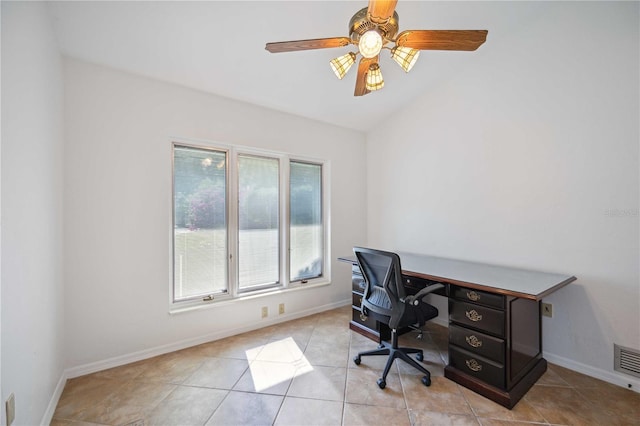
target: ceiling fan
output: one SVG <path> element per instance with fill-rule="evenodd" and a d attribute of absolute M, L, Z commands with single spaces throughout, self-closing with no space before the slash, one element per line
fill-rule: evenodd
<path fill-rule="evenodd" d="M 398 0 L 369 0 L 368 6 L 355 13 L 349 23 L 349 37 L 338 37 L 267 43 L 265 49 L 272 53 L 328 48 L 344 47 L 351 44 L 358 46 L 358 52 L 351 52 L 330 61 L 330 65 L 338 78 L 342 79 L 355 62 L 358 53 L 361 57 L 358 67 L 354 96 L 362 96 L 383 87 L 384 83 L 378 62 L 382 48 L 390 50 L 392 58 L 407 72 L 413 67 L 419 55 L 419 50 L 440 50 L 473 51 L 485 42 L 488 30 L 407 30 L 398 34 L 399 17 L 395 9 Z M 395 43 L 394 48 L 386 47 L 391 43 Z"/>

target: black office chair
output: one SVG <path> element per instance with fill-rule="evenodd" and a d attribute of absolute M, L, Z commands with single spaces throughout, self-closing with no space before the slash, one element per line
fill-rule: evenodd
<path fill-rule="evenodd" d="M 371 317 L 380 322 L 387 324 L 392 331 L 391 336 L 391 344 L 383 341 L 378 349 L 358 353 L 354 358 L 355 365 L 360 365 L 362 356 L 379 355 L 389 355 L 382 377 L 376 382 L 382 390 L 386 385 L 386 377 L 395 359 L 400 358 L 423 373 L 422 383 L 426 386 L 431 385 L 430 372 L 408 355 L 415 353 L 418 361 L 424 360 L 422 349 L 398 347 L 398 329 L 405 327 L 416 325 L 420 327 L 427 321 L 438 316 L 437 308 L 421 300 L 425 295 L 444 286 L 440 284 L 433 285 L 420 290 L 417 294 L 406 296 L 402 279 L 400 257 L 395 253 L 359 247 L 354 247 L 354 252 L 365 280 L 366 285 L 361 307 L 363 315 Z"/>

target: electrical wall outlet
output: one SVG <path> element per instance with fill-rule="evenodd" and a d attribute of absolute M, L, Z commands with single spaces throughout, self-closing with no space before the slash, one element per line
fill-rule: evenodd
<path fill-rule="evenodd" d="M 285 313 L 285 305 L 284 303 L 280 303 L 279 306 L 279 315 L 281 315 Z"/>
<path fill-rule="evenodd" d="M 553 315 L 553 311 L 552 304 L 548 303 L 543 303 L 541 304 L 542 308 L 542 315 L 548 317 L 552 317 Z"/>
<path fill-rule="evenodd" d="M 262 307 L 261 314 L 262 318 L 267 318 L 268 316 L 268 308 L 269 307 L 266 306 Z"/>
<path fill-rule="evenodd" d="M 7 426 L 10 426 L 15 419 L 15 397 L 13 393 L 11 393 L 9 397 L 6 401 L 6 413 L 7 423 L 6 421 Z"/>

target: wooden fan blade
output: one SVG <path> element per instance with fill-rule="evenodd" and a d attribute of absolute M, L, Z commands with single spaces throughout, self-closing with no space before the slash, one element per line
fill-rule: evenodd
<path fill-rule="evenodd" d="M 488 30 L 407 30 L 399 34 L 396 39 L 396 45 L 408 47 L 423 50 L 445 50 L 474 51 L 485 42 Z"/>
<path fill-rule="evenodd" d="M 370 65 L 378 62 L 378 56 L 371 58 L 361 58 L 359 63 L 354 94 L 354 96 L 362 96 L 367 94 L 371 92 L 366 88 L 366 80 L 367 74 L 369 70 Z"/>
<path fill-rule="evenodd" d="M 349 37 L 335 37 L 333 38 L 327 38 L 303 40 L 267 43 L 265 49 L 272 53 L 276 53 L 285 52 L 305 50 L 342 47 L 349 45 L 351 41 Z"/>
<path fill-rule="evenodd" d="M 382 24 L 387 22 L 393 15 L 397 2 L 397 0 L 369 0 L 368 9 L 368 16 L 371 21 L 378 24 Z"/>

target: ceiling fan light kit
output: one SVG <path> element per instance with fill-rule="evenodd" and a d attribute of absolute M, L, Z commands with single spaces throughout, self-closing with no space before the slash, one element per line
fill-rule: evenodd
<path fill-rule="evenodd" d="M 334 59 L 330 61 L 330 65 L 335 74 L 336 74 L 337 78 L 342 79 L 346 74 L 355 62 L 356 54 L 352 52 L 348 52 L 348 53 L 344 55 Z"/>
<path fill-rule="evenodd" d="M 377 63 L 370 64 L 369 70 L 366 77 L 366 82 L 365 86 L 367 90 L 372 91 L 381 90 L 384 86 L 384 82 L 380 68 Z"/>
<path fill-rule="evenodd" d="M 398 34 L 399 18 L 395 8 L 398 0 L 369 0 L 368 7 L 361 9 L 353 15 L 349 23 L 349 37 L 339 37 L 281 42 L 267 43 L 265 49 L 272 53 L 327 48 L 345 47 L 351 45 L 358 45 L 358 52 L 362 57 L 359 63 L 354 96 L 361 96 L 380 89 L 385 85 L 378 62 L 380 51 L 385 48 L 390 50 L 392 59 L 406 72 L 410 71 L 418 59 L 420 50 L 437 50 L 474 51 L 485 42 L 488 30 L 407 30 Z M 330 61 L 330 66 L 339 79 L 343 78 L 355 62 L 357 53 L 349 52 Z M 391 43 L 395 43 L 394 47 L 387 47 Z"/>
<path fill-rule="evenodd" d="M 396 63 L 402 67 L 405 72 L 409 72 L 415 64 L 419 56 L 420 51 L 419 50 L 401 46 L 395 46 L 391 51 L 392 58 Z"/>
<path fill-rule="evenodd" d="M 381 36 L 376 29 L 365 32 L 359 39 L 358 44 L 359 51 L 362 56 L 366 58 L 373 58 L 379 54 L 383 46 L 383 40 Z"/>

